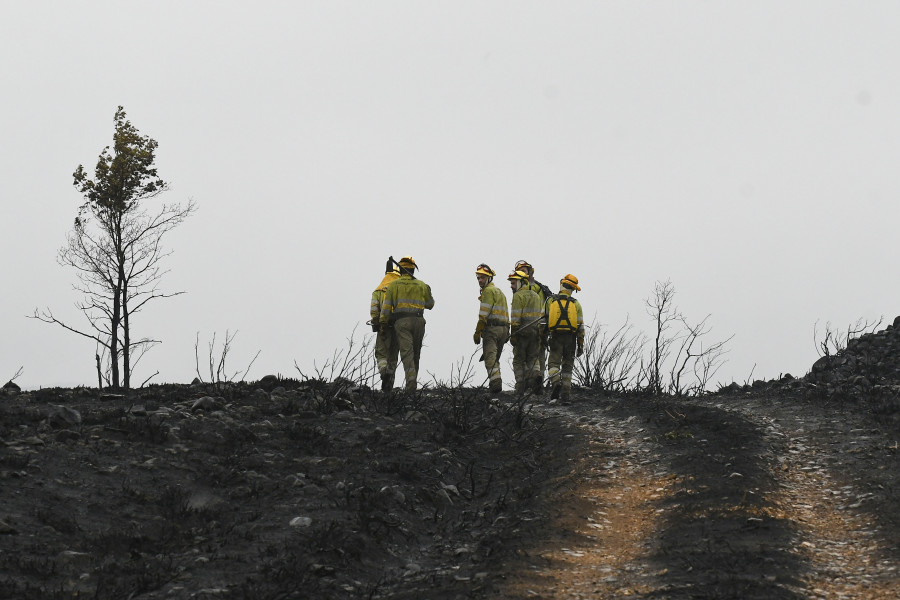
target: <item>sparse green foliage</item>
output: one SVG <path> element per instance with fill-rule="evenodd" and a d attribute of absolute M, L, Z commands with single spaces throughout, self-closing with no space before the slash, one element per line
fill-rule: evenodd
<path fill-rule="evenodd" d="M 161 341 L 150 338 L 131 339 L 131 320 L 150 300 L 174 296 L 184 292 L 164 293 L 158 287 L 163 275 L 161 260 L 168 255 L 161 245 L 163 236 L 186 219 L 196 209 L 192 201 L 185 205 L 164 205 L 154 213 L 146 212 L 143 203 L 168 189 L 168 184 L 158 174 L 154 165 L 157 142 L 148 136 L 142 136 L 126 117 L 121 105 L 115 113 L 114 145 L 103 149 L 95 166 L 93 179 L 80 164 L 73 175 L 75 188 L 82 194 L 84 201 L 79 209 L 66 244 L 59 252 L 58 263 L 75 268 L 79 282 L 74 286 L 85 298 L 75 305 L 86 317 L 90 327 L 84 330 L 71 326 L 59 319 L 48 309 L 34 311 L 33 318 L 58 325 L 67 330 L 95 341 L 98 347 L 97 356 L 105 358 L 108 364 L 107 375 L 98 367 L 98 384 L 101 388 L 105 380 L 114 387 L 131 387 L 131 373 L 143 354 Z"/>

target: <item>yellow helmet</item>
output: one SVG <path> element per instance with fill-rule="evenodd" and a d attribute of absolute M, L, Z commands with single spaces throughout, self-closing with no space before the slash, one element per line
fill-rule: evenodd
<path fill-rule="evenodd" d="M 415 270 L 417 267 L 416 263 L 411 256 L 405 256 L 398 261 L 399 266 L 404 269 L 411 270 Z"/>
<path fill-rule="evenodd" d="M 582 291 L 578 284 L 578 278 L 571 274 L 566 274 L 560 281 L 560 285 L 567 285 L 573 288 L 578 291 Z"/>
<path fill-rule="evenodd" d="M 477 267 L 476 271 L 476 275 L 481 274 L 486 275 L 490 277 L 496 276 L 494 270 L 490 268 L 487 264 L 483 263 Z"/>
<path fill-rule="evenodd" d="M 514 268 L 515 271 L 523 271 L 529 275 L 529 277 L 534 274 L 534 269 L 531 264 L 524 260 L 519 260 L 516 264 Z"/>
<path fill-rule="evenodd" d="M 521 270 L 515 270 L 508 275 L 508 280 L 528 280 L 529 278 L 528 274 Z"/>

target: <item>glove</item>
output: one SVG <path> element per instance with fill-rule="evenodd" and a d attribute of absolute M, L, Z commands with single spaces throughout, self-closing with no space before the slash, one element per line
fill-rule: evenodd
<path fill-rule="evenodd" d="M 584 342 L 583 338 L 579 338 L 577 341 L 577 349 L 575 355 L 577 357 L 583 356 L 582 355 L 584 351 Z"/>
<path fill-rule="evenodd" d="M 481 343 L 481 339 L 483 330 L 484 330 L 487 322 L 483 320 L 479 320 L 476 325 L 476 329 L 473 338 L 475 344 L 477 345 Z"/>
<path fill-rule="evenodd" d="M 372 320 L 371 323 L 372 331 L 376 333 L 380 332 L 380 325 L 378 321 L 376 320 Z"/>

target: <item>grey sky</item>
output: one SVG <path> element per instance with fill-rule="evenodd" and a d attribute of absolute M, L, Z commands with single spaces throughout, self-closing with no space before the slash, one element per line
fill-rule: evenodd
<path fill-rule="evenodd" d="M 776 376 L 783 371 L 802 375 L 817 356 L 811 339 L 816 319 L 843 326 L 859 317 L 893 319 L 898 288 L 895 253 L 900 186 L 900 4 L 893 2 L 258 2 L 3 2 L 0 38 L 3 235 L 4 270 L 0 380 L 24 366 L 23 387 L 95 383 L 92 343 L 23 316 L 45 305 L 76 323 L 74 273 L 54 262 L 81 201 L 70 176 L 79 163 L 92 170 L 101 149 L 112 142 L 114 109 L 122 104 L 136 128 L 157 140 L 159 173 L 173 183 L 166 202 L 196 200 L 200 210 L 166 240 L 173 251 L 164 287 L 189 293 L 149 308 L 133 328 L 165 340 L 139 364 L 134 381 L 189 381 L 194 375 L 194 336 L 238 329 L 231 366 L 238 371 L 261 349 L 251 379 L 271 372 L 295 376 L 294 361 L 311 371 L 367 319 L 368 301 L 388 255 L 414 255 L 437 300 L 427 325 L 423 369 L 446 379 L 454 361 L 475 351 L 471 339 L 477 312 L 475 266 L 485 260 L 504 276 L 521 257 L 535 264 L 537 278 L 553 287 L 566 272 L 580 277 L 586 315 L 616 327 L 627 319 L 650 331 L 643 305 L 656 280 L 672 279 L 681 311 L 696 321 L 711 312 L 712 341 L 735 335 L 721 380 Z"/>

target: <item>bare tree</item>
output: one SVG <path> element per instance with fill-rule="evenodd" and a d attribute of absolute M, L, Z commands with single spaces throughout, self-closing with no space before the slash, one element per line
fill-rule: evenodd
<path fill-rule="evenodd" d="M 711 315 L 707 315 L 699 323 L 692 325 L 683 316 L 679 319 L 684 328 L 684 332 L 680 339 L 680 346 L 675 355 L 677 359 L 671 367 L 669 382 L 669 392 L 676 395 L 689 394 L 698 395 L 704 392 L 709 381 L 724 363 L 723 356 L 726 352 L 725 345 L 734 337 L 705 346 L 702 338 L 712 330 L 707 323 Z M 694 378 L 693 382 L 689 384 L 684 381 L 685 371 L 690 366 L 690 373 Z"/>
<path fill-rule="evenodd" d="M 7 383 L 9 384 L 14 383 L 15 380 L 21 376 L 24 370 L 24 366 L 20 366 L 19 368 L 13 376 L 9 379 Z"/>
<path fill-rule="evenodd" d="M 656 281 L 653 295 L 645 299 L 645 304 L 648 314 L 654 322 L 655 328 L 650 356 L 646 366 L 641 366 L 647 389 L 654 394 L 661 394 L 664 388 L 663 373 L 663 367 L 671 352 L 672 346 L 679 338 L 669 333 L 674 323 L 679 322 L 682 318 L 674 304 L 675 289 L 670 279 L 663 282 Z"/>
<path fill-rule="evenodd" d="M 158 288 L 166 271 L 162 269 L 162 260 L 170 254 L 162 246 L 162 238 L 194 212 L 195 203 L 164 205 L 154 213 L 147 212 L 141 204 L 167 190 L 169 185 L 160 178 L 154 165 L 157 142 L 139 133 L 126 118 L 124 110 L 120 106 L 116 113 L 113 151 L 108 147 L 102 151 L 95 168 L 95 177 L 90 179 L 80 164 L 74 174 L 74 183 L 85 199 L 78 212 L 74 225 L 58 255 L 59 264 L 76 269 L 78 282 L 73 288 L 84 296 L 76 305 L 86 318 L 88 325 L 80 329 L 60 319 L 48 308 L 35 310 L 31 317 L 44 322 L 56 324 L 71 332 L 93 340 L 101 350 L 96 353 L 97 357 L 105 357 L 109 365 L 107 381 L 114 387 L 130 387 L 132 371 L 140 357 L 160 340 L 148 337 L 132 339 L 132 317 L 153 300 L 175 296 L 184 292 L 164 292 Z M 102 369 L 98 368 L 98 379 L 103 380 Z"/>
<path fill-rule="evenodd" d="M 709 315 L 694 325 L 683 316 L 674 303 L 675 289 L 671 280 L 655 283 L 654 294 L 645 300 L 648 314 L 654 322 L 655 332 L 650 356 L 641 364 L 636 386 L 654 394 L 668 393 L 677 395 L 690 394 L 696 395 L 704 392 L 710 380 L 724 363 L 724 356 L 727 352 L 725 346 L 733 337 L 709 344 L 704 341 L 712 328 L 708 325 Z"/>
<path fill-rule="evenodd" d="M 840 330 L 833 326 L 831 322 L 825 322 L 824 331 L 820 334 L 818 321 L 814 324 L 813 342 L 820 357 L 834 356 L 844 352 L 850 340 L 865 334 L 874 332 L 883 322 L 884 317 L 880 316 L 877 321 L 870 321 L 861 317 L 856 322 L 848 324 L 846 330 Z"/>

